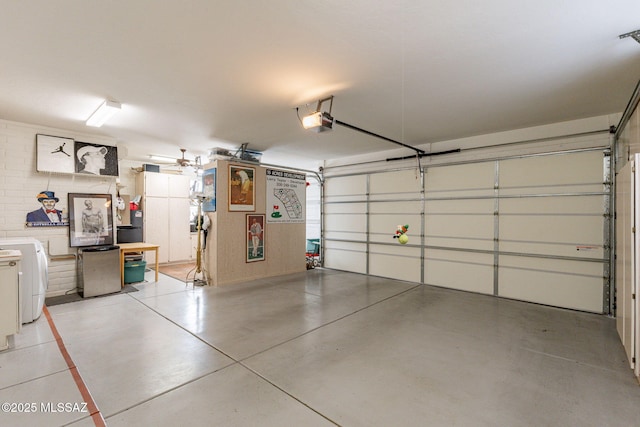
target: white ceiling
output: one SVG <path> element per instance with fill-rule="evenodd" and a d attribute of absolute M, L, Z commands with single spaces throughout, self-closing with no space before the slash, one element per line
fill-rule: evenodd
<path fill-rule="evenodd" d="M 206 153 L 210 147 L 236 147 L 248 141 L 249 148 L 264 151 L 266 160 L 292 155 L 302 163 L 310 159 L 329 159 L 397 148 L 388 142 L 342 127 L 320 134 L 303 131 L 294 108 L 302 105 L 301 114 L 312 111 L 318 99 L 334 94 L 333 117 L 407 144 L 415 145 L 620 112 L 624 109 L 640 76 L 640 44 L 630 38 L 618 39 L 618 35 L 640 29 L 640 0 L 437 1 L 433 0 L 268 0 L 176 0 L 172 1 L 136 0 L 89 1 L 85 0 L 28 1 L 0 0 L 0 118 L 113 137 L 127 149 L 129 158 L 148 161 L 148 153 L 180 156 L 179 147 L 187 148 L 187 157 Z M 87 128 L 83 123 L 105 97 L 123 103 L 122 111 L 101 129 Z"/>

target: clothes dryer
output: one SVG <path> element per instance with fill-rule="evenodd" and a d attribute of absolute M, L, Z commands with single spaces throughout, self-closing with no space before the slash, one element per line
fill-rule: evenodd
<path fill-rule="evenodd" d="M 4 238 L 0 239 L 0 249 L 19 250 L 22 254 L 22 259 L 20 264 L 22 273 L 20 292 L 20 296 L 22 303 L 21 318 L 22 324 L 29 323 L 39 318 L 42 313 L 48 285 L 48 262 L 46 253 L 42 244 L 39 240 L 29 237 L 21 237 L 19 238 Z"/>

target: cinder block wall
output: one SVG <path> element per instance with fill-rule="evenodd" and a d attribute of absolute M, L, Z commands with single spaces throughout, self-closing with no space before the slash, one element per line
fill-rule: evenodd
<path fill-rule="evenodd" d="M 36 199 L 37 194 L 44 190 L 53 191 L 60 200 L 55 207 L 59 209 L 67 209 L 67 193 L 109 193 L 116 198 L 115 177 L 90 177 L 86 176 L 44 173 L 36 172 L 36 134 L 44 134 L 75 139 L 79 141 L 111 145 L 117 145 L 114 139 L 88 135 L 34 125 L 0 120 L 0 237 L 34 237 L 41 241 L 49 257 L 49 285 L 47 296 L 60 295 L 76 288 L 76 249 L 69 247 L 68 226 L 48 227 L 26 227 L 26 214 L 42 206 Z"/>

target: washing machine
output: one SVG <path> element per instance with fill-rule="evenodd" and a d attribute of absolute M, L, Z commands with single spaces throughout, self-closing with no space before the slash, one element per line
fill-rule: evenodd
<path fill-rule="evenodd" d="M 38 239 L 28 237 L 14 238 L 0 238 L 0 249 L 15 250 L 19 250 L 22 254 L 22 259 L 20 264 L 22 273 L 21 279 L 20 298 L 22 303 L 21 318 L 22 324 L 30 323 L 39 318 L 42 313 L 48 285 L 48 262 L 46 253 L 42 244 Z"/>

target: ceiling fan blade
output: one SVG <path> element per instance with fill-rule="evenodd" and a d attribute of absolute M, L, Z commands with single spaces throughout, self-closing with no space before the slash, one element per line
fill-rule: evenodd
<path fill-rule="evenodd" d="M 176 163 L 180 166 L 183 167 L 190 166 L 192 162 L 192 160 L 188 159 L 185 158 L 185 155 L 186 149 L 182 148 L 180 150 L 182 153 L 182 157 L 178 159 L 177 159 Z"/>

